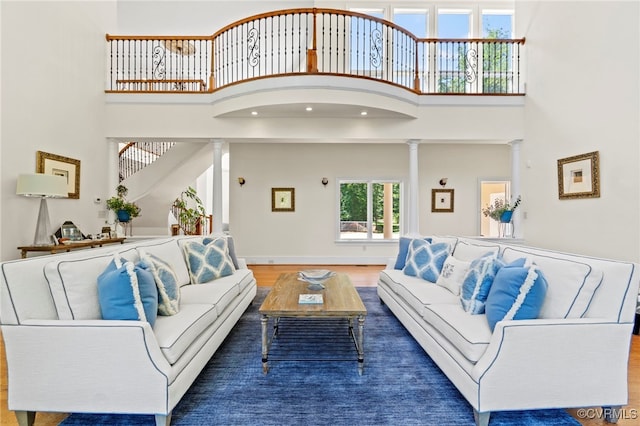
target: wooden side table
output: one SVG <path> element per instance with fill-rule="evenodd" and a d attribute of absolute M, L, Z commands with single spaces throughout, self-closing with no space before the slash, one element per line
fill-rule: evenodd
<path fill-rule="evenodd" d="M 54 254 L 61 252 L 70 252 L 71 250 L 87 248 L 101 247 L 106 244 L 114 244 L 118 243 L 123 244 L 126 238 L 110 238 L 112 239 L 90 240 L 85 240 L 76 242 L 72 242 L 68 244 L 49 245 L 41 246 L 21 246 L 17 248 L 21 251 L 21 257 L 26 258 L 28 252 L 47 252 Z"/>

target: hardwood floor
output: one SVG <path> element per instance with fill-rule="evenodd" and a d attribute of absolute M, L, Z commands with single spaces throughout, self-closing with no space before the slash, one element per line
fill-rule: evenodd
<path fill-rule="evenodd" d="M 384 267 L 373 265 L 360 266 L 348 265 L 332 265 L 328 266 L 310 265 L 250 265 L 259 286 L 270 287 L 281 273 L 298 271 L 302 269 L 325 268 L 348 273 L 355 286 L 366 286 L 375 287 L 377 283 L 378 272 Z M 640 336 L 633 336 L 629 367 L 629 404 L 623 408 L 622 418 L 617 425 L 626 426 L 637 425 L 640 418 Z M 4 346 L 2 339 L 0 341 L 0 426 L 16 426 L 17 422 L 13 413 L 7 409 L 7 373 Z M 570 409 L 569 412 L 583 425 L 592 426 L 609 424 L 600 418 L 596 410 L 586 410 Z M 57 425 L 65 418 L 67 414 L 55 413 L 37 413 L 35 426 L 50 426 Z"/>

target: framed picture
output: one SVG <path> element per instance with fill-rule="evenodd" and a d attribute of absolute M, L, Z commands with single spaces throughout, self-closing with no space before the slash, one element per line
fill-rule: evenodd
<path fill-rule="evenodd" d="M 291 212 L 295 211 L 295 188 L 272 188 L 272 212 Z"/>
<path fill-rule="evenodd" d="M 70 158 L 44 152 L 41 151 L 37 151 L 36 162 L 36 172 L 66 177 L 68 190 L 68 198 L 79 199 L 80 187 L 80 160 Z"/>
<path fill-rule="evenodd" d="M 432 189 L 432 212 L 454 212 L 454 189 Z"/>
<path fill-rule="evenodd" d="M 600 198 L 599 154 L 598 151 L 588 153 L 557 160 L 559 199 L 585 198 Z"/>

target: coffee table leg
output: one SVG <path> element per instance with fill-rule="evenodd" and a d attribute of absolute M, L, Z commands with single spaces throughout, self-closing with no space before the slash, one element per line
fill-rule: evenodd
<path fill-rule="evenodd" d="M 261 319 L 262 339 L 262 362 L 263 374 L 267 374 L 268 370 L 268 339 L 267 335 L 268 331 L 268 319 L 267 315 L 262 315 Z"/>
<path fill-rule="evenodd" d="M 365 317 L 361 315 L 362 316 L 358 316 L 358 342 L 357 346 L 358 352 L 358 361 L 359 375 L 363 375 L 364 361 L 364 325 Z"/>

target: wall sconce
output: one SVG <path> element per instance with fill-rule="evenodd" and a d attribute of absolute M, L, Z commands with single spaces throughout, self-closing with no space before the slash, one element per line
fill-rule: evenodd
<path fill-rule="evenodd" d="M 246 181 L 244 177 L 240 177 L 239 176 L 238 181 L 241 187 L 242 186 L 246 183 Z"/>
<path fill-rule="evenodd" d="M 439 184 L 444 188 L 446 186 L 448 179 L 446 178 L 442 178 L 439 180 Z"/>
<path fill-rule="evenodd" d="M 325 186 L 327 185 L 329 181 L 327 177 L 323 177 L 321 181 L 321 183 Z"/>

